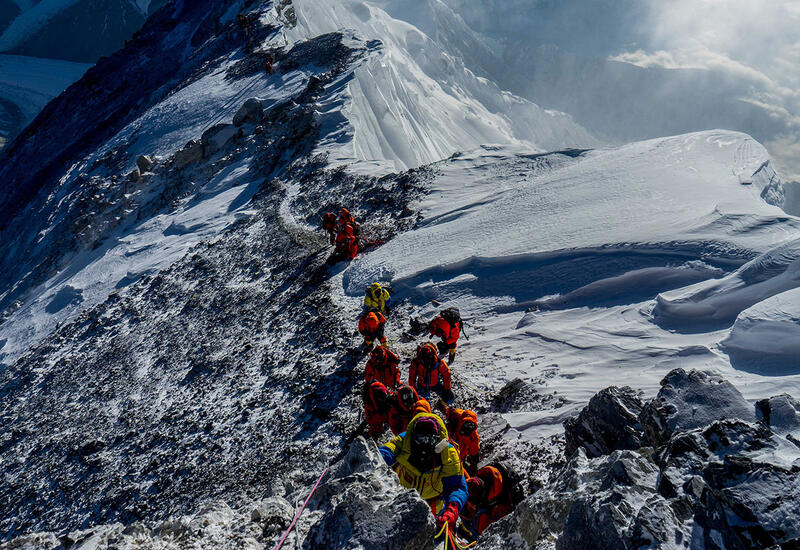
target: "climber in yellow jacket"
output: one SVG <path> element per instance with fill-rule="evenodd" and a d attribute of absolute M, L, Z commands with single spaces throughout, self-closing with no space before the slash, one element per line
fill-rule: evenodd
<path fill-rule="evenodd" d="M 382 313 L 388 314 L 391 306 L 391 299 L 390 292 L 379 283 L 375 282 L 368 286 L 365 290 L 364 305 L 363 304 L 364 310 L 371 308 L 376 309 Z"/>
<path fill-rule="evenodd" d="M 440 526 L 449 523 L 452 532 L 460 511 L 468 497 L 467 487 L 457 449 L 448 441 L 448 434 L 444 422 L 437 415 L 429 413 L 420 413 L 411 419 L 406 430 L 379 448 L 385 462 L 398 476 L 400 482 L 404 487 L 416 489 L 422 498 L 428 502 Z"/>

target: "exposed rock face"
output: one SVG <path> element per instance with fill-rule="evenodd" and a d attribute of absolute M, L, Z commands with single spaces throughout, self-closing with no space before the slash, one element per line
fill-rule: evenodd
<path fill-rule="evenodd" d="M 594 457 L 608 454 L 615 450 L 626 449 L 637 449 L 642 446 L 645 438 L 642 427 L 638 419 L 644 404 L 630 387 L 617 388 L 612 386 L 601 391 L 592 398 L 586 408 L 577 416 L 565 421 L 566 454 L 570 456 L 580 447 L 584 448 L 588 456 Z"/>
<path fill-rule="evenodd" d="M 656 397 L 644 407 L 640 420 L 652 444 L 664 445 L 676 430 L 688 430 L 709 425 L 715 420 L 734 418 L 750 422 L 755 422 L 755 414 L 753 408 L 733 385 L 717 375 L 693 370 L 688 373 L 682 369 L 674 369 L 661 382 L 662 388 Z"/>
<path fill-rule="evenodd" d="M 199 140 L 189 140 L 183 148 L 175 153 L 174 157 L 174 164 L 177 169 L 182 169 L 189 165 L 200 161 L 203 157 L 203 147 Z"/>
<path fill-rule="evenodd" d="M 787 432 L 797 427 L 797 401 L 785 394 L 758 402 L 758 422 L 753 408 L 729 382 L 708 373 L 676 369 L 665 376 L 658 396 L 642 406 L 628 388 L 608 388 L 598 393 L 577 417 L 566 422 L 567 450 L 576 449 L 568 463 L 548 484 L 522 502 L 514 514 L 490 527 L 484 534 L 482 548 L 544 549 L 570 550 L 581 548 L 606 549 L 663 548 L 748 549 L 752 548 L 789 547 L 800 535 L 800 449 Z M 633 450 L 618 450 L 626 444 Z"/>
<path fill-rule="evenodd" d="M 166 550 L 176 550 L 190 548 L 236 548 L 257 550 L 274 545 L 276 537 L 282 534 L 291 521 L 294 511 L 287 501 L 279 497 L 270 497 L 262 502 L 243 507 L 236 511 L 223 502 L 212 503 L 204 507 L 196 514 L 171 518 L 152 527 L 136 522 L 126 526 L 120 523 L 95 526 L 91 528 L 59 535 L 51 532 L 36 533 L 19 537 L 8 542 L 3 548 L 14 549 L 57 550 L 68 548 L 81 548 L 131 550 L 143 548 L 160 548 Z"/>
<path fill-rule="evenodd" d="M 216 152 L 222 149 L 235 138 L 239 135 L 239 131 L 237 127 L 232 124 L 218 124 L 213 126 L 204 132 L 201 137 L 201 142 L 203 149 L 203 156 L 207 157 Z"/>
<path fill-rule="evenodd" d="M 800 402 L 787 394 L 783 394 L 767 399 L 761 400 L 756 403 L 756 415 L 758 420 L 764 423 L 777 433 L 789 432 L 795 430 L 800 430 Z"/>
<path fill-rule="evenodd" d="M 255 98 L 249 98 L 242 106 L 233 117 L 233 123 L 237 128 L 247 122 L 256 124 L 262 121 L 264 117 L 264 108 L 261 102 Z"/>
<path fill-rule="evenodd" d="M 348 454 L 332 474 L 330 480 L 321 485 L 315 495 L 314 502 L 326 505 L 325 515 L 310 529 L 303 549 L 322 549 L 340 548 L 373 550 L 387 549 L 398 550 L 421 550 L 429 547 L 435 533 L 435 522 L 428 506 L 415 491 L 402 488 L 392 473 L 388 471 L 373 441 L 358 437 L 351 446 Z"/>

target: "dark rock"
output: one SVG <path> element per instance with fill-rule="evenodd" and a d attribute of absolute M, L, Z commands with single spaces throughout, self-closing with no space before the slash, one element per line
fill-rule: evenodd
<path fill-rule="evenodd" d="M 240 130 L 232 124 L 218 124 L 211 127 L 204 132 L 201 137 L 201 142 L 203 149 L 203 156 L 207 157 L 216 152 L 222 149 L 235 138 L 240 134 Z"/>
<path fill-rule="evenodd" d="M 254 98 L 250 98 L 242 105 L 233 118 L 233 125 L 237 127 L 241 126 L 247 122 L 254 124 L 257 124 L 263 121 L 264 117 L 264 107 L 260 100 Z"/>
<path fill-rule="evenodd" d="M 687 430 L 707 426 L 716 420 L 731 418 L 752 422 L 756 420 L 752 407 L 732 384 L 715 374 L 693 370 L 688 373 L 682 369 L 676 369 L 668 373 L 661 383 L 662 388 L 654 399 L 646 404 L 639 418 L 649 440 L 657 447 L 665 444 L 676 430 Z"/>
<path fill-rule="evenodd" d="M 362 548 L 366 550 L 392 549 L 397 550 L 420 550 L 428 548 L 435 533 L 435 522 L 428 505 L 414 491 L 402 488 L 396 478 L 386 467 L 374 442 L 359 436 L 353 443 L 346 458 L 333 469 L 330 478 L 321 485 L 312 502 L 326 506 L 324 515 L 310 530 L 303 546 L 306 550 L 338 548 Z"/>
<path fill-rule="evenodd" d="M 782 433 L 800 429 L 800 402 L 787 394 L 782 394 L 771 398 L 761 400 L 756 403 L 756 416 L 758 420 L 764 423 L 777 433 Z"/>
<path fill-rule="evenodd" d="M 251 520 L 261 526 L 263 531 L 263 536 L 268 538 L 276 535 L 288 528 L 294 516 L 294 510 L 291 504 L 282 497 L 271 497 L 258 504 L 251 512 Z"/>
<path fill-rule="evenodd" d="M 138 169 L 140 173 L 150 172 L 154 164 L 153 160 L 147 156 L 141 154 L 136 160 L 136 164 Z"/>
<path fill-rule="evenodd" d="M 201 161 L 203 156 L 203 147 L 199 140 L 190 140 L 182 149 L 176 152 L 173 158 L 174 162 L 176 168 L 181 169 L 189 165 Z"/>
<path fill-rule="evenodd" d="M 594 457 L 605 455 L 615 450 L 630 449 L 637 449 L 647 444 L 643 429 L 638 419 L 644 404 L 630 387 L 617 388 L 612 386 L 601 391 L 595 395 L 577 417 L 568 418 L 564 423 L 566 443 L 565 454 L 570 457 L 580 446 L 585 449 L 587 456 Z"/>
<path fill-rule="evenodd" d="M 667 501 L 654 490 L 658 469 L 639 454 L 629 451 L 616 451 L 606 457 L 592 461 L 594 479 L 577 494 L 565 519 L 563 531 L 556 543 L 556 550 L 569 550 L 577 548 L 609 549 L 636 548 L 639 544 L 633 544 L 634 537 L 640 541 L 655 542 L 655 546 L 681 538 L 685 538 L 680 522 L 675 516 Z"/>

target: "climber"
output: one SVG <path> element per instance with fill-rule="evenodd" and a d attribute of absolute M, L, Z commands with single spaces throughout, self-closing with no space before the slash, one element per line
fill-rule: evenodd
<path fill-rule="evenodd" d="M 357 240 L 353 233 L 352 227 L 348 225 L 344 229 L 339 231 L 336 237 L 334 253 L 328 262 L 333 263 L 344 260 L 350 260 L 354 259 L 358 252 L 358 245 Z"/>
<path fill-rule="evenodd" d="M 436 345 L 430 341 L 418 347 L 416 357 L 412 360 L 409 372 L 409 385 L 415 388 L 422 397 L 429 399 L 431 391 L 435 391 L 445 403 L 452 403 L 454 396 L 452 391 L 450 370 L 446 362 L 438 358 Z"/>
<path fill-rule="evenodd" d="M 334 245 L 336 242 L 336 236 L 338 228 L 337 218 L 335 214 L 331 212 L 326 212 L 323 217 L 321 225 L 323 229 L 327 231 L 329 235 L 329 240 L 331 245 Z"/>
<path fill-rule="evenodd" d="M 427 501 L 440 527 L 447 523 L 453 531 L 459 512 L 467 498 L 467 488 L 457 451 L 448 441 L 448 434 L 443 421 L 436 415 L 429 413 L 422 413 L 415 416 L 409 423 L 406 431 L 398 435 L 379 449 L 386 463 L 397 475 L 401 485 L 407 488 L 415 488 L 423 499 Z"/>
<path fill-rule="evenodd" d="M 391 301 L 390 290 L 384 287 L 379 282 L 374 282 L 365 289 L 364 308 L 377 308 L 381 313 L 390 314 Z"/>
<path fill-rule="evenodd" d="M 524 498 L 520 476 L 511 469 L 501 464 L 498 463 L 482 467 L 467 481 L 468 491 L 468 501 L 461 511 L 461 523 L 459 527 L 459 534 L 464 537 L 473 540 L 479 535 L 490 525 L 510 513 Z"/>
<path fill-rule="evenodd" d="M 362 396 L 364 403 L 365 420 L 369 428 L 369 436 L 375 439 L 381 435 L 385 430 L 391 405 L 390 404 L 393 396 L 387 387 L 379 382 L 375 381 L 369 383 L 365 383 L 362 389 Z"/>
<path fill-rule="evenodd" d="M 451 439 L 457 446 L 462 464 L 469 475 L 474 475 L 479 461 L 480 443 L 477 428 L 477 415 L 474 411 L 449 407 L 441 400 L 436 403 L 436 408 L 441 411 L 450 435 Z"/>
<path fill-rule="evenodd" d="M 352 227 L 354 236 L 358 237 L 360 234 L 360 225 L 346 208 L 342 208 L 340 212 L 339 220 L 338 221 L 340 228 L 344 229 L 348 225 Z"/>
<path fill-rule="evenodd" d="M 368 349 L 372 348 L 374 340 L 378 339 L 382 345 L 386 345 L 386 338 L 384 334 L 384 330 L 386 321 L 385 317 L 378 311 L 374 310 L 368 310 L 361 315 L 358 322 L 358 331 L 364 338 L 364 346 Z"/>
<path fill-rule="evenodd" d="M 401 375 L 399 367 L 400 359 L 396 354 L 383 345 L 380 345 L 373 349 L 371 353 L 365 369 L 365 379 L 368 383 L 372 380 L 377 380 L 392 390 L 401 385 Z"/>
<path fill-rule="evenodd" d="M 265 70 L 268 75 L 272 75 L 275 70 L 275 57 L 273 53 L 270 53 L 267 57 L 265 64 Z"/>
<path fill-rule="evenodd" d="M 457 342 L 461 333 L 462 323 L 458 309 L 454 308 L 449 308 L 441 311 L 439 315 L 432 320 L 429 325 L 429 331 L 431 335 L 438 337 L 442 339 L 437 345 L 439 353 L 449 352 L 448 360 L 451 364 L 454 360 L 457 346 Z"/>
<path fill-rule="evenodd" d="M 401 385 L 396 389 L 392 402 L 392 406 L 389 412 L 389 427 L 395 436 L 405 431 L 408 424 L 413 417 L 422 412 L 431 413 L 431 407 L 427 400 L 419 396 L 413 387 L 406 385 Z"/>

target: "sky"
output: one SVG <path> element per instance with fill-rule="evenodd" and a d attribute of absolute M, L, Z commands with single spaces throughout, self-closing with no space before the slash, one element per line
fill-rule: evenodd
<path fill-rule="evenodd" d="M 506 57 L 511 49 L 554 43 L 562 51 L 582 57 L 620 61 L 646 68 L 689 69 L 709 72 L 719 76 L 719 85 L 737 96 L 733 99 L 759 107 L 772 122 L 768 124 L 762 121 L 758 126 L 774 128 L 770 136 L 758 136 L 775 158 L 784 179 L 800 179 L 800 0 L 481 0 L 443 0 L 477 32 L 506 47 Z M 707 98 L 713 94 L 707 89 L 702 95 Z"/>
<path fill-rule="evenodd" d="M 779 155 L 786 165 L 782 167 L 789 177 L 800 180 L 800 0 L 671 0 L 649 2 L 649 8 L 641 21 L 642 47 L 622 51 L 612 58 L 644 66 L 659 66 L 669 68 L 698 68 L 725 72 L 751 84 L 750 92 L 740 100 L 761 106 L 773 117 L 785 123 L 786 132 L 765 144 L 772 153 Z"/>

